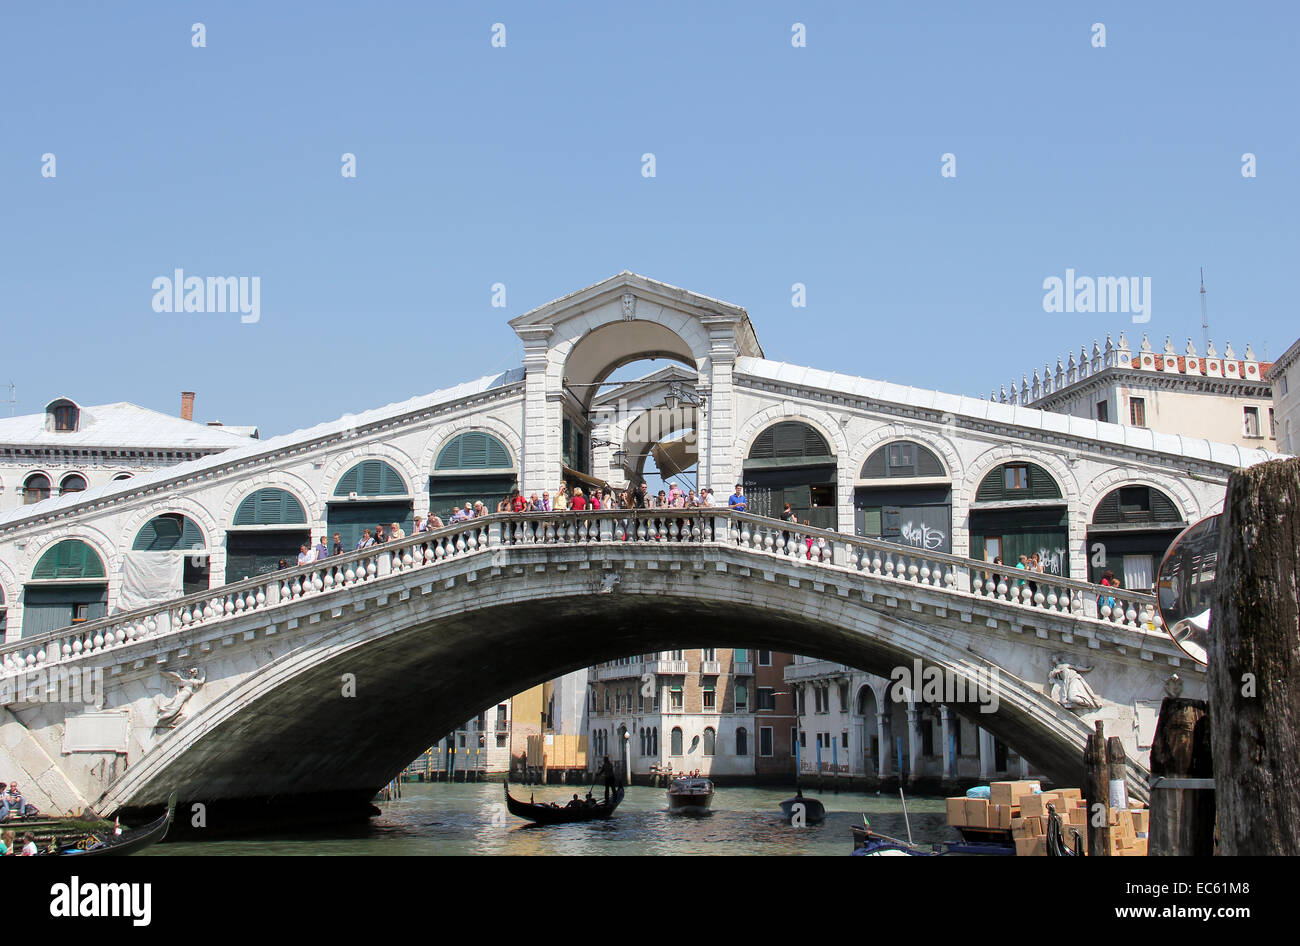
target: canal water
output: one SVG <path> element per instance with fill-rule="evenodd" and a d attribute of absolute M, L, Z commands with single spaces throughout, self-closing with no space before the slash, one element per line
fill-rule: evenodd
<path fill-rule="evenodd" d="M 305 834 L 266 835 L 229 841 L 163 843 L 141 853 L 156 856 L 183 855 L 651 855 L 694 854 L 743 855 L 847 855 L 852 847 L 850 825 L 861 824 L 864 812 L 877 832 L 906 839 L 908 835 L 898 795 L 805 791 L 823 802 L 828 813 L 824 823 L 796 829 L 780 819 L 779 802 L 794 794 L 789 788 L 718 788 L 710 814 L 697 816 L 667 813 L 665 788 L 632 786 L 612 820 L 573 825 L 532 826 L 506 812 L 502 783 L 411 783 L 402 785 L 403 797 L 380 806 L 384 811 L 367 825 Z M 944 799 L 918 797 L 906 801 L 914 840 L 928 845 L 957 837 L 946 825 Z M 579 786 L 511 786 L 516 798 L 564 803 Z"/>

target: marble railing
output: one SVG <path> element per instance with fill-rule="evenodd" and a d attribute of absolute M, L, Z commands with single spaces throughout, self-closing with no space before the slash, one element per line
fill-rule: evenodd
<path fill-rule="evenodd" d="M 785 523 L 725 509 L 620 510 L 533 514 L 498 514 L 415 535 L 394 542 L 210 589 L 153 607 L 118 614 L 0 646 L 0 678 L 180 632 L 191 631 L 254 612 L 267 612 L 316 596 L 331 597 L 397 573 L 437 569 L 439 565 L 496 549 L 556 546 L 616 546 L 668 543 L 736 547 L 810 569 L 864 574 L 905 595 L 906 586 L 924 586 L 962 598 L 989 598 L 1021 609 L 1037 609 L 1140 631 L 1155 631 L 1158 623 L 1154 597 L 1066 578 L 1003 569 L 995 573 L 986 565 L 951 555 Z"/>

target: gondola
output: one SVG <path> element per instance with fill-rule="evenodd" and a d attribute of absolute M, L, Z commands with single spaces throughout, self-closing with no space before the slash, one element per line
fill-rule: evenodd
<path fill-rule="evenodd" d="M 168 801 L 167 811 L 160 818 L 138 829 L 128 830 L 118 834 L 108 834 L 105 838 L 95 834 L 75 846 L 62 848 L 56 854 L 70 856 L 118 855 L 132 854 L 162 840 L 166 835 L 173 819 L 176 803 L 176 793 L 172 793 Z"/>
<path fill-rule="evenodd" d="M 802 814 L 805 824 L 818 824 L 824 821 L 826 813 L 824 805 L 818 799 L 804 797 L 800 789 L 795 796 L 780 802 L 780 806 L 784 820 L 791 823 L 795 815 L 795 805 L 803 805 Z"/>
<path fill-rule="evenodd" d="M 569 807 L 535 803 L 526 803 L 512 797 L 507 782 L 505 788 L 507 807 L 512 815 L 541 824 L 563 824 L 605 819 L 611 817 L 624 797 L 624 789 L 621 785 L 617 787 L 607 801 L 603 800 L 591 806 L 584 805 Z"/>
<path fill-rule="evenodd" d="M 854 847 L 851 853 L 855 856 L 940 856 L 940 852 L 923 850 L 918 846 L 905 841 L 878 834 L 872 831 L 869 825 L 860 826 L 851 825 Z"/>

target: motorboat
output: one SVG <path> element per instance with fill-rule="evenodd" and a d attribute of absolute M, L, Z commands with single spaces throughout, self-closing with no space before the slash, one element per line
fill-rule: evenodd
<path fill-rule="evenodd" d="M 697 776 L 681 776 L 673 779 L 667 793 L 670 811 L 685 813 L 707 813 L 715 794 L 714 786 L 710 779 Z"/>

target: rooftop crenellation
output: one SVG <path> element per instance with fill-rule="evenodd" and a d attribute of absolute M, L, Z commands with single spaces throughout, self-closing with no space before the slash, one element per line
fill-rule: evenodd
<path fill-rule="evenodd" d="M 1018 384 L 1013 377 L 1009 390 L 1004 385 L 999 392 L 991 392 L 990 401 L 1029 406 L 1107 369 L 1121 369 L 1193 377 L 1219 378 L 1235 381 L 1263 381 L 1268 365 L 1257 361 L 1251 345 L 1247 344 L 1243 357 L 1238 358 L 1230 341 L 1226 342 L 1223 354 L 1219 354 L 1211 339 L 1204 354 L 1199 353 L 1190 337 L 1182 355 L 1176 352 L 1170 336 L 1166 336 L 1162 352 L 1155 352 L 1145 332 L 1137 352 L 1132 352 L 1125 333 L 1121 331 L 1117 345 L 1108 332 L 1104 347 L 1095 338 L 1090 351 L 1082 345 L 1077 356 L 1071 351 L 1064 359 L 1058 356 L 1054 369 L 1046 362 L 1041 371 L 1034 369 L 1032 376 L 1024 374 Z"/>

